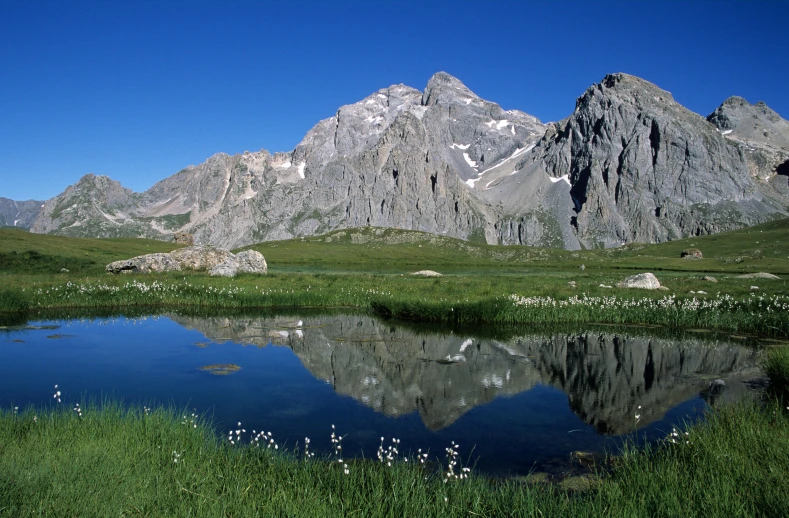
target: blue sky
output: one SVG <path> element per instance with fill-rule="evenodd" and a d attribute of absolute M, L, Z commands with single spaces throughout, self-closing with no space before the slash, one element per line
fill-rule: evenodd
<path fill-rule="evenodd" d="M 642 77 L 673 93 L 676 101 L 705 116 L 730 95 L 740 95 L 752 102 L 762 100 L 784 117 L 789 117 L 789 38 L 789 1 L 583 1 L 388 1 L 384 0 L 312 2 L 170 1 L 66 1 L 2 0 L 0 10 L 0 196 L 19 200 L 52 198 L 87 173 L 104 174 L 139 192 L 190 164 L 198 164 L 216 152 L 238 153 L 247 150 L 290 151 L 317 121 L 333 115 L 339 106 L 357 101 L 380 88 L 400 82 L 422 90 L 432 74 L 442 69 L 456 76 L 479 95 L 508 109 L 519 109 L 550 122 L 570 115 L 577 97 L 609 72 L 625 72 Z"/>

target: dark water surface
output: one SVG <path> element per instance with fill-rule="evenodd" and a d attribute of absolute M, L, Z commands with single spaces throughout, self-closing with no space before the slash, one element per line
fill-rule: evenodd
<path fill-rule="evenodd" d="M 327 454 L 332 423 L 343 436 L 346 456 L 375 457 L 381 437 L 401 439 L 400 452 L 430 451 L 432 457 L 442 457 L 451 440 L 459 444 L 462 458 L 472 458 L 478 470 L 493 474 L 524 474 L 565 465 L 574 451 L 596 452 L 615 449 L 636 430 L 636 414 L 640 414 L 636 434 L 652 441 L 667 436 L 673 425 L 694 419 L 709 405 L 737 398 L 744 390 L 741 381 L 759 375 L 755 351 L 713 338 L 685 337 L 680 340 L 650 336 L 643 330 L 613 330 L 546 334 L 526 333 L 506 339 L 479 338 L 471 334 L 403 327 L 366 316 L 339 316 L 198 318 L 173 315 L 135 319 L 37 322 L 0 331 L 0 406 L 52 405 L 53 386 L 58 383 L 65 404 L 110 395 L 132 404 L 173 404 L 211 415 L 220 431 L 235 427 L 240 420 L 248 434 L 254 429 L 271 431 L 280 446 L 292 447 L 310 436 L 312 449 Z M 239 370 L 221 376 L 201 368 L 213 365 L 236 365 Z M 711 381 L 721 378 L 726 384 L 722 392 L 710 389 Z"/>

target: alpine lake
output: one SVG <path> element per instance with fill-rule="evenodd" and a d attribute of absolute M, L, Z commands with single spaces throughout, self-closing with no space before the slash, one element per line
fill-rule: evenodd
<path fill-rule="evenodd" d="M 194 414 L 207 416 L 222 436 L 241 428 L 244 442 L 256 431 L 269 431 L 281 449 L 303 448 L 305 437 L 318 455 L 330 455 L 332 426 L 343 439 L 344 456 L 376 459 L 380 445 L 387 449 L 398 438 L 400 455 L 416 455 L 419 449 L 439 461 L 453 441 L 466 465 L 491 476 L 523 476 L 534 473 L 567 474 L 583 467 L 583 460 L 615 452 L 625 443 L 657 442 L 703 416 L 704 409 L 754 396 L 748 384 L 761 375 L 756 350 L 728 335 L 685 331 L 677 334 L 662 328 L 622 328 L 598 326 L 547 331 L 443 328 L 386 321 L 363 314 L 300 313 L 283 315 L 204 317 L 170 314 L 133 318 L 42 320 L 3 328 L 0 332 L 0 404 L 6 408 L 47 407 L 110 398 L 141 406 L 170 405 L 183 411 L 186 425 Z M 60 390 L 62 403 L 52 396 Z"/>

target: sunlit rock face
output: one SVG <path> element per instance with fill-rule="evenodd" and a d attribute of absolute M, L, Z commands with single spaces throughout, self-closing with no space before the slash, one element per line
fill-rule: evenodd
<path fill-rule="evenodd" d="M 373 226 L 417 230 L 494 244 L 514 244 L 571 248 L 619 245 L 624 242 L 654 242 L 733 229 L 785 215 L 789 200 L 788 123 L 764 105 L 728 100 L 707 120 L 679 105 L 669 93 L 644 80 L 624 74 L 611 74 L 585 91 L 567 120 L 546 125 L 531 115 L 483 100 L 453 76 L 440 71 L 429 80 L 423 92 L 402 84 L 386 87 L 318 122 L 291 152 L 272 154 L 265 150 L 234 155 L 218 153 L 199 165 L 189 166 L 141 193 L 132 192 L 106 177 L 88 175 L 45 204 L 32 223 L 32 231 L 74 236 L 139 236 L 170 240 L 178 231 L 193 234 L 196 243 L 229 248 L 265 241 L 320 234 L 342 228 Z"/>
<path fill-rule="evenodd" d="M 170 317 L 186 327 L 196 329 L 215 341 L 231 341 L 246 345 L 290 347 L 314 376 L 331 384 L 338 393 L 347 395 L 390 417 L 418 411 L 426 427 L 435 431 L 451 424 L 468 411 L 501 396 L 515 395 L 539 384 L 554 386 L 567 393 L 572 410 L 603 434 L 622 434 L 633 430 L 639 413 L 639 427 L 661 418 L 667 410 L 688 399 L 708 391 L 712 379 L 723 378 L 735 387 L 740 379 L 756 376 L 759 372 L 754 351 L 727 343 L 694 339 L 675 340 L 617 333 L 526 335 L 505 340 L 479 339 L 469 335 L 416 331 L 363 316 L 324 316 L 304 318 L 197 318 L 174 316 Z"/>

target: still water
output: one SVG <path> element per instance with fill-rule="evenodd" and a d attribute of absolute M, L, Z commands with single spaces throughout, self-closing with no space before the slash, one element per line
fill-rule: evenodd
<path fill-rule="evenodd" d="M 135 404 L 170 404 L 210 416 L 221 433 L 241 422 L 245 430 L 270 430 L 281 446 L 292 447 L 309 437 L 314 451 L 329 453 L 332 423 L 344 438 L 345 456 L 375 457 L 381 437 L 401 439 L 400 452 L 430 451 L 433 457 L 440 458 L 453 440 L 460 445 L 461 456 L 475 464 L 478 471 L 505 476 L 560 468 L 567 463 L 573 451 L 598 452 L 615 450 L 625 437 L 654 440 L 667 436 L 673 426 L 697 418 L 707 406 L 738 398 L 745 390 L 742 381 L 759 375 L 755 351 L 719 339 L 685 336 L 680 339 L 650 336 L 646 330 L 602 330 L 544 334 L 529 332 L 507 338 L 488 338 L 446 330 L 413 328 L 359 315 L 208 318 L 170 315 L 144 318 L 33 322 L 0 331 L 0 406 L 51 406 L 54 384 L 58 384 L 66 404 L 109 395 Z M 725 389 L 712 388 L 716 379 L 725 380 Z"/>

